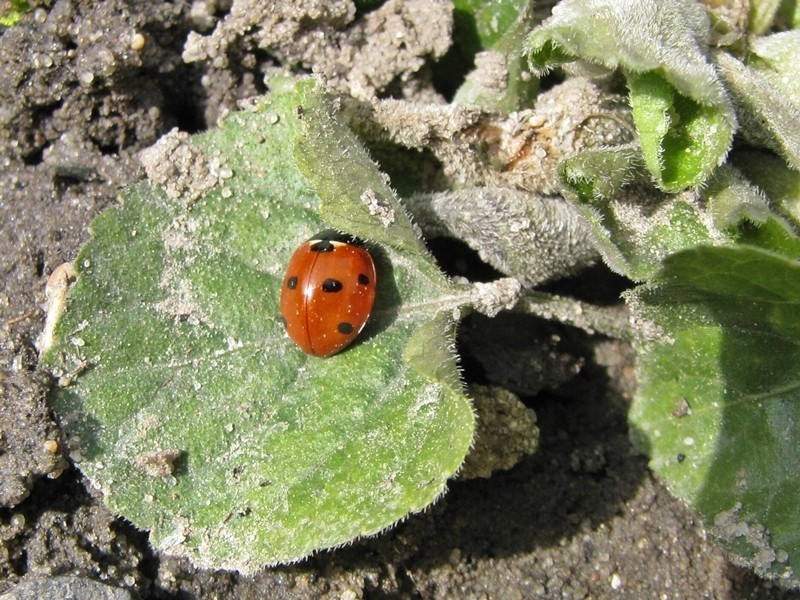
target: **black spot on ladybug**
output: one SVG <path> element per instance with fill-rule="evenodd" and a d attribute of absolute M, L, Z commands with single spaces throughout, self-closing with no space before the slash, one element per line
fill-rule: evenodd
<path fill-rule="evenodd" d="M 343 285 L 341 281 L 332 278 L 328 278 L 323 282 L 322 287 L 323 292 L 338 292 L 343 289 Z"/>
<path fill-rule="evenodd" d="M 353 333 L 354 329 L 353 325 L 348 322 L 340 322 L 337 327 L 338 332 L 345 335 L 349 335 Z"/>
<path fill-rule="evenodd" d="M 292 290 L 296 289 L 298 282 L 298 277 L 296 276 L 291 276 L 287 281 L 287 288 Z"/>
<path fill-rule="evenodd" d="M 333 243 L 329 240 L 319 240 L 311 244 L 309 248 L 311 251 L 318 252 L 330 252 L 334 251 L 334 247 Z"/>
<path fill-rule="evenodd" d="M 362 285 L 367 285 L 371 282 L 370 281 L 368 276 L 362 273 L 358 275 L 358 283 Z"/>

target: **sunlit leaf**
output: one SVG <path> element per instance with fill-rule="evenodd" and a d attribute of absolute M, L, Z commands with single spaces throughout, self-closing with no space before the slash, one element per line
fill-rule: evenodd
<path fill-rule="evenodd" d="M 166 191 L 144 183 L 124 192 L 122 205 L 101 214 L 92 224 L 92 237 L 74 262 L 77 275 L 65 313 L 55 328 L 56 342 L 43 356 L 43 364 L 62 379 L 51 400 L 71 435 L 78 466 L 103 495 L 110 508 L 150 534 L 150 542 L 168 554 L 186 556 L 199 566 L 252 572 L 267 564 L 295 561 L 319 549 L 343 544 L 358 536 L 376 533 L 436 499 L 467 453 L 473 430 L 473 412 L 461 389 L 452 350 L 454 292 L 420 244 L 396 198 L 351 135 L 326 114 L 328 103 L 310 81 L 271 79 L 272 92 L 249 111 L 229 115 L 220 129 L 186 139 L 174 134 L 164 144 L 169 156 L 149 160 L 151 178 L 167 168 Z M 284 266 L 297 245 L 331 224 L 347 231 L 350 214 L 353 232 L 369 241 L 378 269 L 378 294 L 373 314 L 359 341 L 343 352 L 326 360 L 307 356 L 286 337 L 277 311 Z M 328 222 L 320 217 L 320 199 L 296 165 L 294 147 L 301 154 L 311 140 L 320 145 L 304 158 L 304 169 L 322 174 L 310 182 L 322 197 Z M 330 162 L 336 165 L 337 182 L 326 182 Z M 384 219 L 376 207 L 395 212 L 394 221 Z"/>
<path fill-rule="evenodd" d="M 635 317 L 656 326 L 639 343 L 638 375 L 639 389 L 630 416 L 636 442 L 650 454 L 652 466 L 672 492 L 699 510 L 712 533 L 740 563 L 748 565 L 762 575 L 795 586 L 800 584 L 800 502 L 800 377 L 796 366 L 800 363 L 800 265 L 794 260 L 751 247 L 701 247 L 669 256 L 655 282 L 630 294 Z"/>
<path fill-rule="evenodd" d="M 700 185 L 722 161 L 727 153 L 734 131 L 731 115 L 713 106 L 702 104 L 680 94 L 655 71 L 639 75 L 629 75 L 628 80 L 634 121 L 640 134 L 640 142 L 645 162 L 660 188 L 670 191 L 676 191 Z"/>
<path fill-rule="evenodd" d="M 771 149 L 780 155 L 795 169 L 800 170 L 800 128 L 796 127 L 800 119 L 800 106 L 794 104 L 790 95 L 761 72 L 744 64 L 736 58 L 723 52 L 716 55 L 720 71 L 730 89 L 735 102 L 741 125 L 741 132 L 751 143 Z"/>

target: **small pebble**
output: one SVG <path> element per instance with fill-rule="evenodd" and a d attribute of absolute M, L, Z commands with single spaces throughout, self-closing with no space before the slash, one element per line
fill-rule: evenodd
<path fill-rule="evenodd" d="M 131 38 L 130 44 L 130 48 L 135 51 L 141 51 L 144 47 L 146 42 L 146 38 L 142 34 L 137 32 Z"/>

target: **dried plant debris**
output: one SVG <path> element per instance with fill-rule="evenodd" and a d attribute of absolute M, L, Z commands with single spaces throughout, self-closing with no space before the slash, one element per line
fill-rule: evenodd
<path fill-rule="evenodd" d="M 137 455 L 134 459 L 134 466 L 154 478 L 171 478 L 175 471 L 175 463 L 182 455 L 183 451 L 179 449 L 160 449 L 147 452 Z"/>
<path fill-rule="evenodd" d="M 350 112 L 350 124 L 369 137 L 381 136 L 389 141 L 414 149 L 430 149 L 443 166 L 443 171 L 452 185 L 487 185 L 512 186 L 545 194 L 557 194 L 562 190 L 557 167 L 563 159 L 592 148 L 607 147 L 630 142 L 633 136 L 629 107 L 624 97 L 610 93 L 586 78 L 572 78 L 540 95 L 535 108 L 500 116 L 461 106 L 414 103 L 401 100 L 386 100 Z"/>

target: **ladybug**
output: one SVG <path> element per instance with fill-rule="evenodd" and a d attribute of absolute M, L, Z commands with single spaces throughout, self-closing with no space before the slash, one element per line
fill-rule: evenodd
<path fill-rule="evenodd" d="M 367 250 L 356 244 L 354 240 L 331 231 L 323 231 L 301 245 L 293 254 L 288 264 L 281 290 L 280 310 L 288 336 L 306 353 L 319 357 L 328 357 L 342 350 L 354 341 L 367 322 L 374 302 L 376 286 L 376 273 L 373 259 Z"/>

